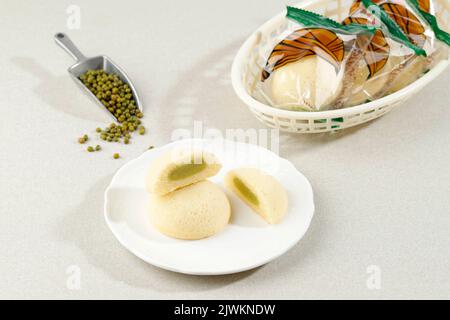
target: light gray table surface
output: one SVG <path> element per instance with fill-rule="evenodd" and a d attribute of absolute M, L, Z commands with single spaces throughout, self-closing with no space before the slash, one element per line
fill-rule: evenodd
<path fill-rule="evenodd" d="M 314 188 L 316 212 L 309 230 L 301 242 L 277 260 L 255 270 L 233 275 L 200 277 L 177 274 L 148 265 L 123 248 L 108 229 L 103 219 L 103 192 L 118 168 L 139 155 L 150 145 L 159 146 L 170 142 L 173 129 L 192 128 L 194 120 L 202 121 L 204 126 L 224 131 L 228 128 L 264 128 L 235 95 L 230 82 L 230 69 L 233 57 L 246 37 L 263 22 L 283 9 L 283 2 L 266 0 L 224 1 L 19 1 L 3 0 L 0 16 L 0 111 L 0 298 L 135 298 L 139 299 L 270 298 L 302 299 L 323 298 L 450 298 L 450 95 L 448 70 L 411 100 L 380 119 L 369 124 L 335 134 L 307 136 L 282 134 L 280 155 L 288 159 L 307 176 Z M 90 155 L 76 140 L 83 132 L 94 136 L 94 128 L 109 124 L 109 119 L 78 89 L 66 72 L 73 60 L 53 42 L 53 35 L 59 31 L 67 33 L 86 55 L 106 54 L 124 68 L 137 86 L 145 106 L 144 123 L 149 131 L 128 146 L 105 145 L 102 152 Z M 67 28 L 68 6 L 74 3 L 81 9 L 80 29 Z M 80 289 L 67 286 L 72 266 L 80 269 Z M 371 289 L 366 283 L 372 275 L 370 265 L 380 272 L 381 288 Z M 117 151 L 122 154 L 121 160 L 111 160 L 111 154 Z"/>

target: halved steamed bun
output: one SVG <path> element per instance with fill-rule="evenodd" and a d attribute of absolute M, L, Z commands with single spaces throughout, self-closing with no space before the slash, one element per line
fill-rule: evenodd
<path fill-rule="evenodd" d="M 176 150 L 164 154 L 154 160 L 149 169 L 146 180 L 146 187 L 149 192 L 154 194 L 163 195 L 180 188 L 200 181 L 217 174 L 221 167 L 221 165 L 218 160 L 213 154 L 202 151 Z"/>
<path fill-rule="evenodd" d="M 225 185 L 236 194 L 266 221 L 271 224 L 275 224 L 281 221 L 287 211 L 288 203 L 288 197 L 285 190 L 275 178 L 255 168 L 240 168 L 228 172 L 225 178 Z"/>

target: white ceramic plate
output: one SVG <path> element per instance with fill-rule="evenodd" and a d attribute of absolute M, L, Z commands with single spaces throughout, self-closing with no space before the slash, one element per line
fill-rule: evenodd
<path fill-rule="evenodd" d="M 213 275 L 226 274 L 244 271 L 260 266 L 280 256 L 292 247 L 303 237 L 309 226 L 314 212 L 313 194 L 310 182 L 288 161 L 279 157 L 274 153 L 264 148 L 253 145 L 223 140 L 212 140 L 191 139 L 174 142 L 146 152 L 136 159 L 129 162 L 118 170 L 105 192 L 104 214 L 107 224 L 120 243 L 138 257 L 151 264 L 172 271 L 189 274 L 204 275 Z M 191 241 L 173 239 L 160 233 L 151 225 L 147 208 L 149 199 L 145 187 L 145 177 L 149 166 L 153 159 L 162 153 L 178 147 L 192 147 L 193 145 L 214 153 L 220 160 L 223 166 L 219 174 L 209 179 L 223 188 L 229 198 L 232 209 L 232 217 L 230 223 L 222 232 L 206 239 Z M 281 223 L 274 225 L 269 225 L 250 209 L 236 196 L 224 188 L 222 181 L 224 176 L 229 170 L 238 167 L 257 167 L 277 178 L 287 191 L 289 199 L 289 209 Z"/>

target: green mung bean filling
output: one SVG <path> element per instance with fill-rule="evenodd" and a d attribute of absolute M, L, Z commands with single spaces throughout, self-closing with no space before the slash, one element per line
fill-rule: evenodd
<path fill-rule="evenodd" d="M 177 166 L 169 173 L 168 177 L 169 179 L 174 181 L 184 179 L 188 177 L 192 176 L 202 171 L 206 168 L 206 164 L 207 163 L 203 162 L 198 164 L 194 163 L 182 164 Z"/>
<path fill-rule="evenodd" d="M 243 197 L 248 201 L 256 206 L 260 205 L 259 204 L 259 201 L 257 197 L 250 189 L 240 178 L 236 177 L 233 178 L 233 183 L 236 188 Z"/>

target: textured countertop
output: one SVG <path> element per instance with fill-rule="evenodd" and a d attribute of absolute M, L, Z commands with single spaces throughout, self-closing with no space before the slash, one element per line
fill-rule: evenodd
<path fill-rule="evenodd" d="M 369 124 L 335 134 L 307 136 L 283 134 L 280 139 L 280 155 L 292 161 L 310 180 L 315 192 L 316 212 L 310 228 L 302 241 L 282 257 L 258 269 L 234 275 L 207 277 L 181 275 L 156 268 L 140 260 L 121 246 L 106 226 L 103 217 L 103 192 L 115 171 L 125 163 L 141 154 L 148 146 L 169 143 L 174 130 L 180 128 L 192 129 L 194 121 L 202 121 L 204 128 L 215 128 L 223 132 L 229 128 L 264 128 L 237 98 L 231 87 L 229 75 L 232 59 L 245 38 L 263 22 L 284 8 L 279 1 L 139 1 L 120 2 L 104 1 L 76 1 L 80 12 L 80 29 L 74 29 L 72 1 L 23 2 L 2 0 L 0 79 L 0 227 L 0 298 L 226 298 L 450 298 L 450 126 L 450 74 L 448 70 L 411 100 L 380 119 Z M 103 152 L 88 154 L 76 138 L 110 122 L 76 86 L 65 71 L 74 61 L 53 42 L 53 35 L 59 31 L 67 33 L 86 55 L 106 54 L 126 70 L 140 92 L 145 108 L 146 135 L 137 137 L 127 146 L 105 145 Z M 122 159 L 112 161 L 111 154 L 121 152 Z M 79 275 L 80 286 L 72 284 L 74 274 Z"/>

